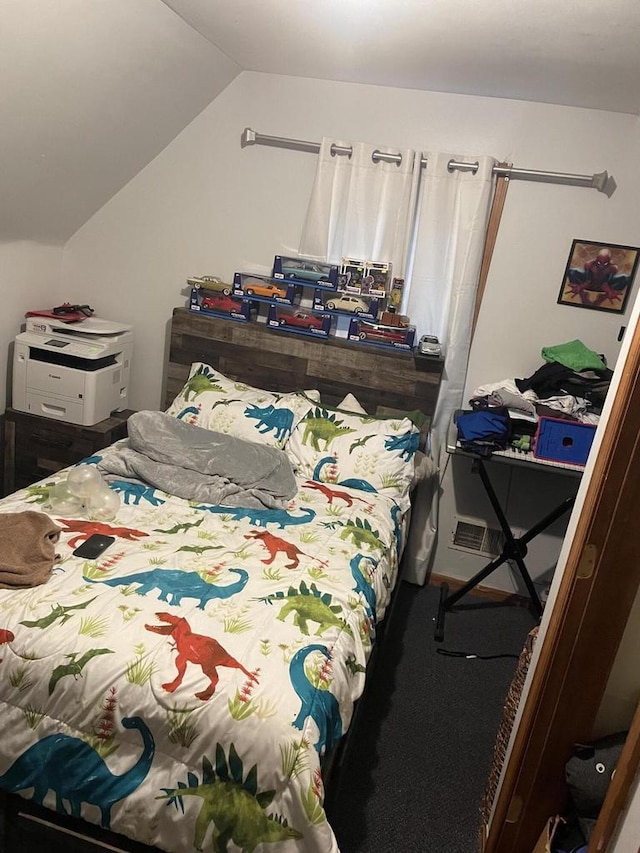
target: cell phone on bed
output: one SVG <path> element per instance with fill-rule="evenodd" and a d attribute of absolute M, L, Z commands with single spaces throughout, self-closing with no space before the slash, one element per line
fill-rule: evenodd
<path fill-rule="evenodd" d="M 106 535 L 93 534 L 72 552 L 74 556 L 81 557 L 87 559 L 95 559 L 99 556 L 115 541 L 115 537 Z"/>

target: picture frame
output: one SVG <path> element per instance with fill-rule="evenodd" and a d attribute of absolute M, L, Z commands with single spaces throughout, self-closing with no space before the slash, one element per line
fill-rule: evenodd
<path fill-rule="evenodd" d="M 640 257 L 640 249 L 624 245 L 577 239 L 573 239 L 557 302 L 560 304 L 617 314 L 623 314 L 626 308 Z"/>

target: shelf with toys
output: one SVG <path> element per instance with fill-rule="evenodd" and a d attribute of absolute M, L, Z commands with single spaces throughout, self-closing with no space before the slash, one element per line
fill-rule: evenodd
<path fill-rule="evenodd" d="M 268 327 L 295 334 L 321 338 L 340 336 L 350 342 L 411 351 L 416 343 L 416 331 L 409 318 L 398 313 L 402 299 L 403 279 L 391 278 L 391 264 L 346 258 L 340 265 L 326 263 L 307 258 L 275 255 L 271 275 L 236 272 L 230 285 L 213 276 L 192 277 L 187 280 L 191 287 L 189 305 L 190 310 L 242 322 L 263 319 L 262 305 L 267 306 L 264 321 Z"/>

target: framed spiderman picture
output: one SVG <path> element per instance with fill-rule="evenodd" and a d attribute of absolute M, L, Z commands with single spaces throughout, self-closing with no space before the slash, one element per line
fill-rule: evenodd
<path fill-rule="evenodd" d="M 640 249 L 622 245 L 581 240 L 573 240 L 557 304 L 568 305 L 619 314 L 625 311 L 640 257 Z"/>

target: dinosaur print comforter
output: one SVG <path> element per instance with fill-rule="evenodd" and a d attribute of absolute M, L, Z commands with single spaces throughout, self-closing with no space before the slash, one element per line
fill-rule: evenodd
<path fill-rule="evenodd" d="M 376 623 L 383 615 L 395 582 L 402 521 L 400 509 L 389 497 L 299 479 L 297 497 L 284 509 L 243 509 L 191 503 L 148 486 L 117 481 L 110 485 L 122 496 L 117 518 L 107 523 L 49 513 L 62 529 L 53 575 L 46 584 L 26 590 L 0 590 L 0 706 L 4 732 L 0 742 L 0 788 L 172 853 L 251 851 L 326 853 L 339 849 L 324 813 L 320 762 L 349 726 L 353 702 L 361 694 Z M 62 473 L 0 501 L 0 513 L 46 508 L 50 488 L 66 475 Z M 111 534 L 116 540 L 98 560 L 83 560 L 71 552 L 93 532 Z"/>

